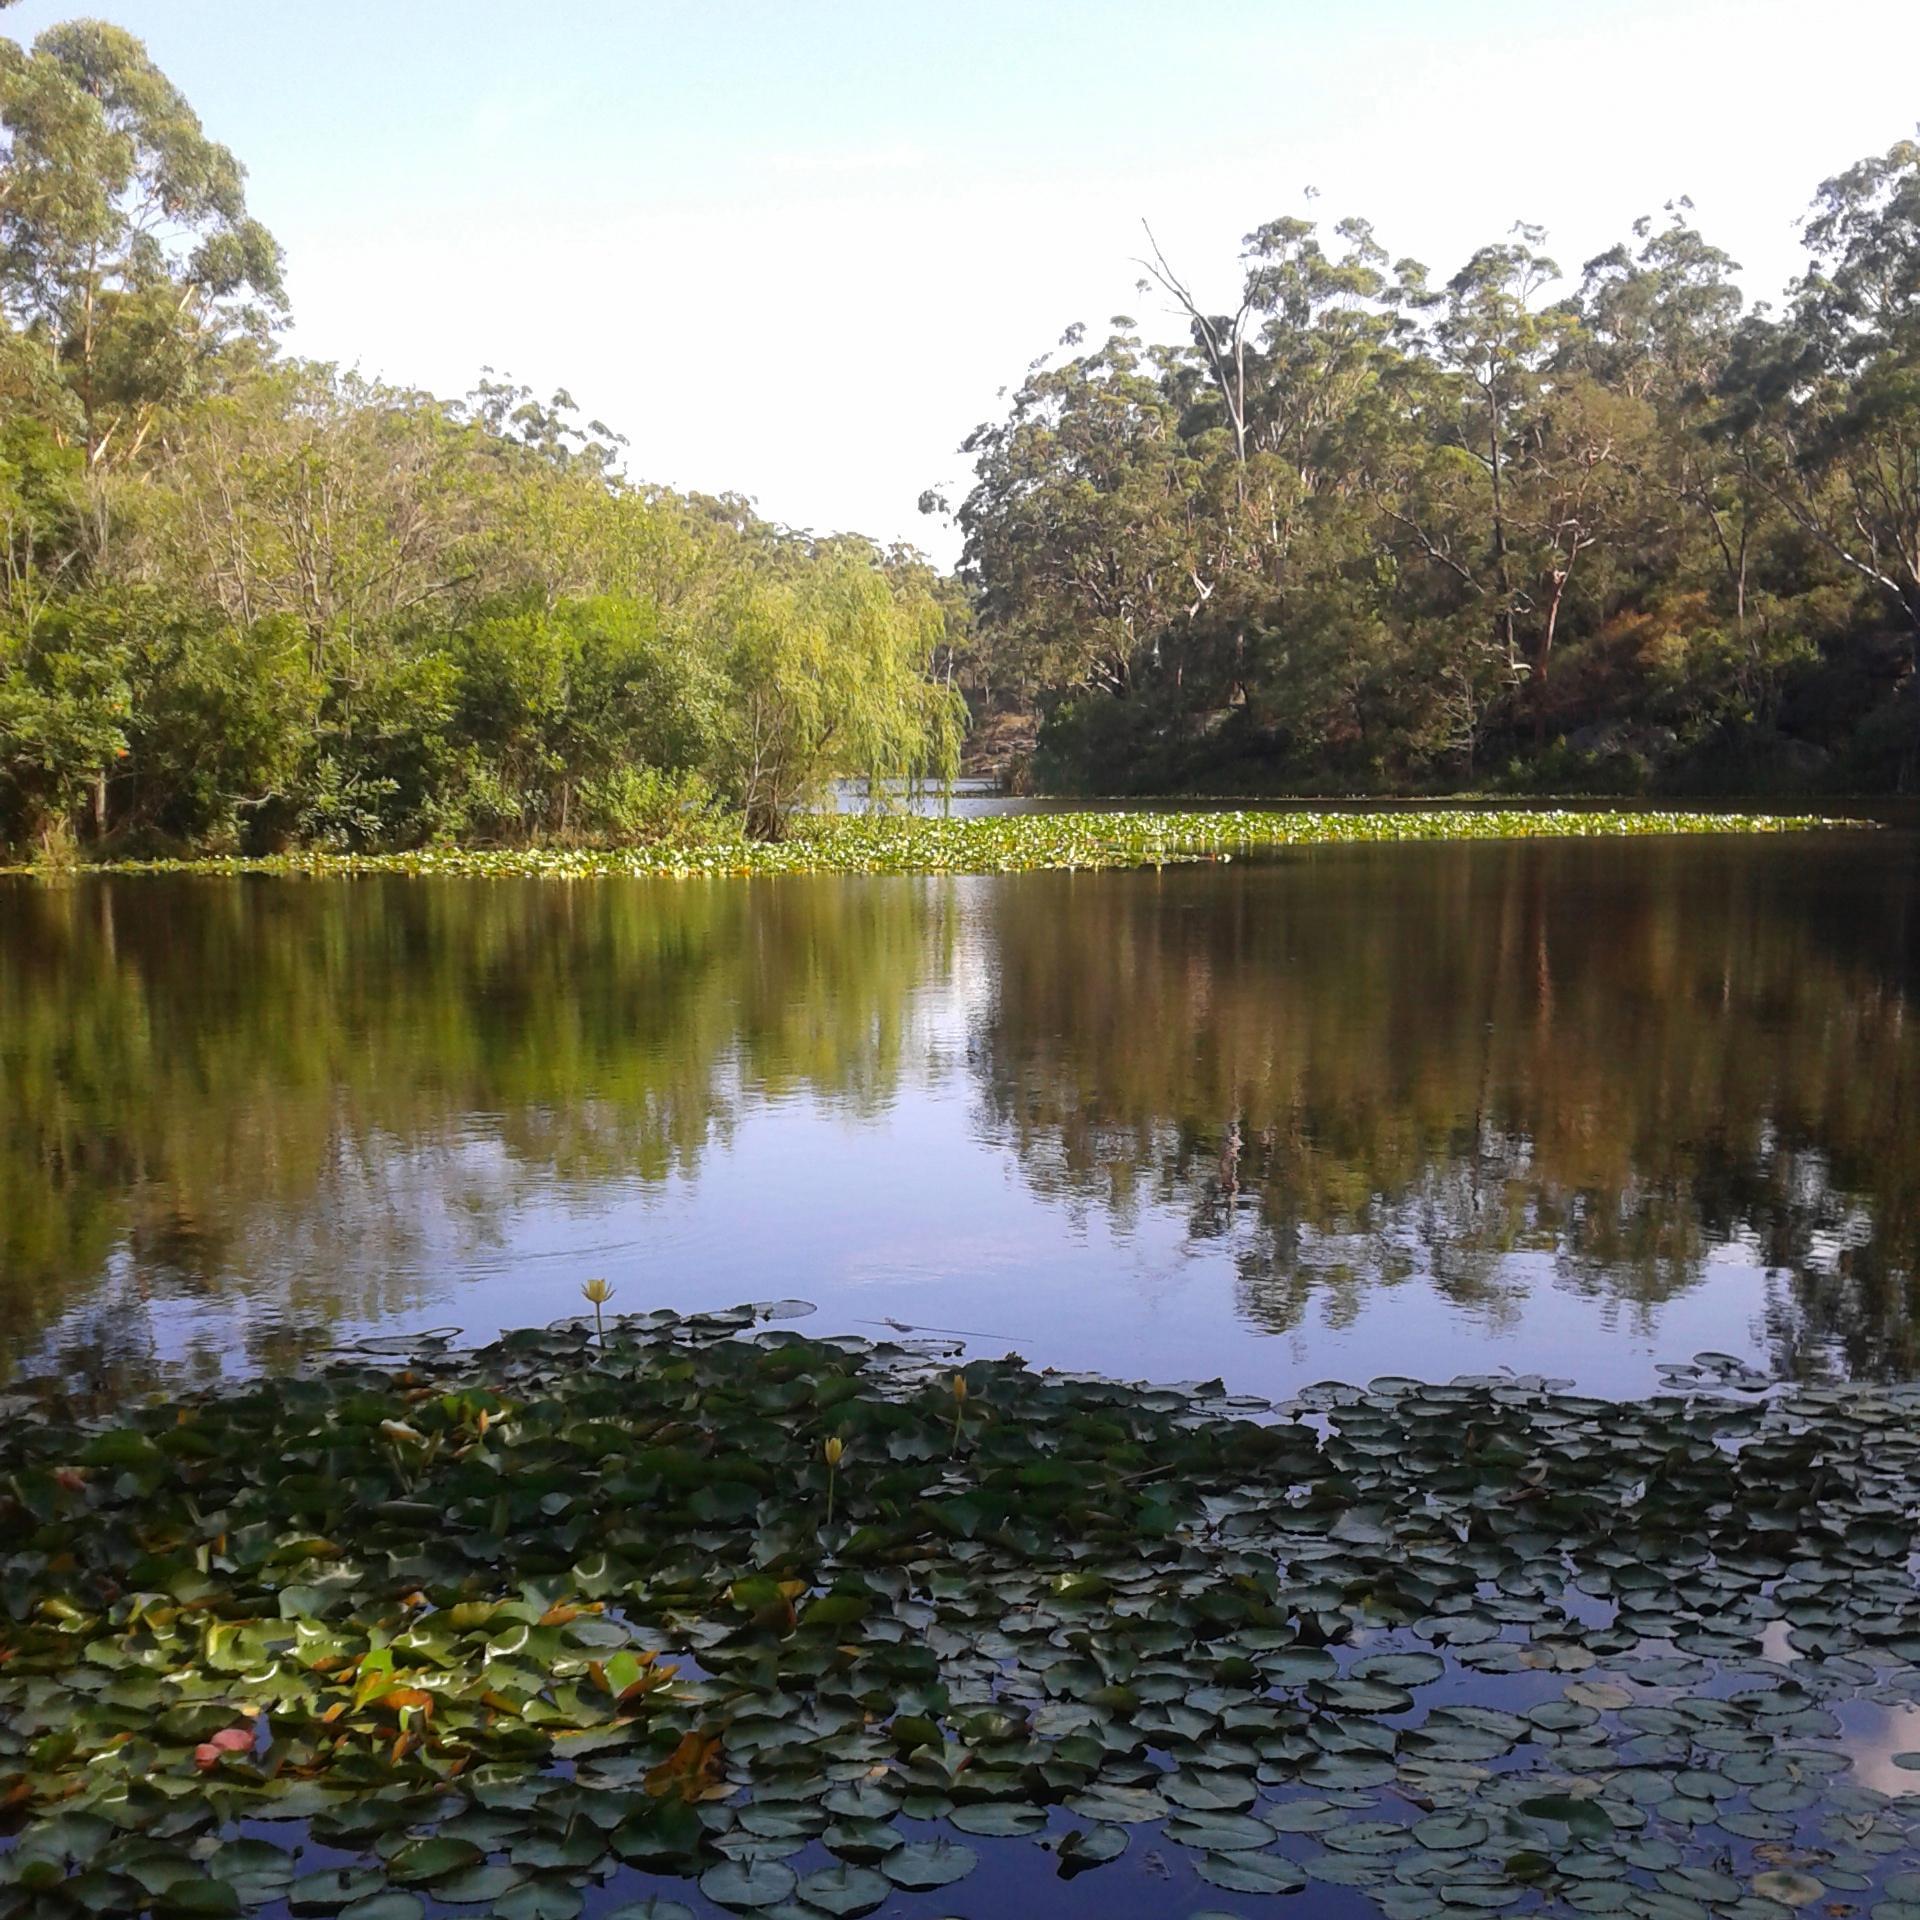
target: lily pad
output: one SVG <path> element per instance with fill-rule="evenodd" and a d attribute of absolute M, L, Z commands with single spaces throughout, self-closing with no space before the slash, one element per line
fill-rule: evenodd
<path fill-rule="evenodd" d="M 1196 1871 L 1203 1880 L 1226 1890 L 1257 1894 L 1279 1895 L 1300 1892 L 1307 1884 L 1307 1877 L 1293 1862 L 1278 1854 L 1249 1852 L 1204 1855 L 1196 1864 Z"/>
<path fill-rule="evenodd" d="M 940 1838 L 903 1846 L 886 1856 L 881 1864 L 882 1871 L 893 1884 L 907 1890 L 928 1890 L 952 1884 L 973 1871 L 979 1858 L 972 1848 Z"/>
<path fill-rule="evenodd" d="M 776 1861 L 728 1861 L 707 1870 L 700 1878 L 700 1890 L 718 1905 L 737 1910 L 749 1910 L 768 1907 L 785 1900 L 795 1892 L 799 1879 L 793 1870 Z"/>
<path fill-rule="evenodd" d="M 1762 1897 L 1790 1907 L 1801 1907 L 1822 1899 L 1828 1890 L 1823 1883 L 1809 1874 L 1797 1870 L 1783 1869 L 1758 1874 L 1752 1882 L 1753 1890 Z"/>
<path fill-rule="evenodd" d="M 442 1880 L 458 1872 L 481 1864 L 485 1857 L 480 1848 L 465 1840 L 436 1836 L 411 1841 L 390 1856 L 387 1862 L 387 1872 L 390 1878 L 404 1884 L 416 1884 Z"/>
<path fill-rule="evenodd" d="M 894 1886 L 886 1877 L 867 1868 L 853 1865 L 841 1865 L 809 1874 L 799 1881 L 798 1897 L 809 1906 L 834 1915 L 842 1916 L 868 1913 L 884 1903 L 893 1893 Z"/>

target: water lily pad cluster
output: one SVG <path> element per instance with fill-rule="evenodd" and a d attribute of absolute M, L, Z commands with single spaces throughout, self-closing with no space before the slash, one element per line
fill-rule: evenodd
<path fill-rule="evenodd" d="M 1585 809 L 1400 808 L 1337 812 L 1300 810 L 1086 811 L 996 816 L 828 815 L 802 819 L 783 841 L 720 840 L 613 848 L 454 848 L 383 854 L 296 853 L 259 859 L 209 858 L 115 865 L 114 871 L 299 874 L 316 876 L 403 873 L 480 877 L 709 876 L 785 873 L 989 873 L 1166 865 L 1257 849 L 1409 841 L 1668 836 L 1710 833 L 1774 833 L 1863 824 L 1801 815 Z"/>
<path fill-rule="evenodd" d="M 1032 1371 L 1016 1358 L 954 1366 L 925 1345 L 811 1338 L 745 1309 L 685 1320 L 666 1313 L 513 1335 L 479 1352 L 364 1356 L 308 1374 L 83 1420 L 51 1389 L 0 1431 L 0 1916 L 323 1914 L 406 1920 L 446 1908 L 514 1920 L 570 1920 L 647 1875 L 624 1920 L 679 1920 L 695 1907 L 796 1916 L 958 1911 L 985 1849 L 1034 1849 L 1069 1878 L 1151 1856 L 1167 1875 L 1169 1912 L 1255 1906 L 1318 1886 L 1356 1890 L 1392 1920 L 1529 1909 L 1667 1920 L 1870 1910 L 1874 1920 L 1920 1920 L 1920 1793 L 1902 1792 L 1901 1725 L 1920 1726 L 1920 1390 L 1777 1389 L 1709 1355 L 1644 1403 L 1577 1398 L 1536 1377 L 1318 1388 L 1274 1409 L 1205 1384 L 1160 1389 Z"/>

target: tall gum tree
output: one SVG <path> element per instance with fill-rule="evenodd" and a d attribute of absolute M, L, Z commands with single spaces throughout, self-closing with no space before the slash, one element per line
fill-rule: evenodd
<path fill-rule="evenodd" d="M 261 332 L 285 309 L 279 248 L 246 207 L 243 169 L 226 147 L 210 139 L 186 101 L 130 33 L 101 21 L 77 20 L 47 30 L 28 49 L 0 38 L 0 304 L 11 323 L 43 344 L 71 386 L 87 466 L 137 453 L 160 410 L 191 393 L 206 361 L 237 331 Z"/>
<path fill-rule="evenodd" d="M 1539 251 L 1545 230 L 1522 223 L 1509 241 L 1480 249 L 1449 282 L 1431 338 L 1443 364 L 1462 375 L 1476 397 L 1461 425 L 1459 444 L 1483 464 L 1489 494 L 1489 544 L 1486 563 L 1495 585 L 1494 615 L 1511 671 L 1519 672 L 1522 658 L 1517 622 L 1525 602 L 1513 574 L 1508 494 L 1513 438 L 1540 392 L 1543 372 L 1565 323 L 1558 314 L 1537 308 L 1536 296 L 1559 276 L 1556 263 Z"/>
<path fill-rule="evenodd" d="M 1920 142 L 1903 141 L 1822 184 L 1805 232 L 1813 264 L 1800 285 L 1784 338 L 1784 380 L 1773 422 L 1782 457 L 1771 473 L 1777 498 L 1798 523 L 1849 568 L 1885 593 L 1906 622 L 1913 661 L 1920 665 Z"/>

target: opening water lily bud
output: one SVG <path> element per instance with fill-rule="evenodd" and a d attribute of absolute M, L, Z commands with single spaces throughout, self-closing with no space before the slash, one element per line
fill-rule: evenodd
<path fill-rule="evenodd" d="M 843 1457 L 844 1449 L 844 1441 L 838 1436 L 832 1436 L 825 1441 L 823 1451 L 826 1462 L 831 1467 L 837 1467 Z"/>

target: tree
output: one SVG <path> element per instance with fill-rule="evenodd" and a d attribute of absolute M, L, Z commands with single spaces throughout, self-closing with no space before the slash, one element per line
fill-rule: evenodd
<path fill-rule="evenodd" d="M 264 227 L 246 211 L 242 169 L 227 149 L 208 138 L 188 105 L 131 34 L 101 22 L 80 20 L 47 30 L 29 52 L 0 39 L 0 304 L 12 322 L 45 344 L 76 397 L 87 464 L 137 454 L 160 409 L 191 395 L 212 358 L 238 329 L 259 334 L 284 307 L 279 250 Z"/>
<path fill-rule="evenodd" d="M 834 777 L 943 778 L 954 769 L 962 714 L 946 635 L 955 592 L 912 553 L 788 533 L 738 495 L 685 496 L 626 477 L 620 437 L 559 391 L 544 399 L 491 370 L 454 401 L 277 355 L 272 328 L 283 311 L 277 248 L 246 207 L 242 172 L 132 36 L 82 21 L 44 33 L 30 50 L 0 40 L 0 844 L 63 845 L 77 835 L 128 846 L 406 845 L 456 835 L 581 839 L 702 835 L 721 821 L 775 834 Z"/>
<path fill-rule="evenodd" d="M 966 543 L 963 565 L 977 584 L 982 618 L 998 626 L 1002 676 L 1030 687 L 1093 688 L 1121 695 L 1146 659 L 1171 642 L 1183 611 L 1196 611 L 1211 590 L 1198 573 L 1192 508 L 1199 470 L 1182 447 L 1177 410 L 1131 331 L 1117 331 L 1099 348 L 1055 366 L 1037 362 L 1016 394 L 1007 421 L 978 428 L 964 446 L 976 459 L 977 481 L 958 512 Z"/>
<path fill-rule="evenodd" d="M 1510 671 L 1518 673 L 1521 658 L 1516 625 L 1519 608 L 1510 560 L 1507 471 L 1512 455 L 1510 439 L 1529 405 L 1538 397 L 1543 370 L 1565 323 L 1561 316 L 1536 310 L 1534 297 L 1559 274 L 1555 262 L 1535 250 L 1545 237 L 1542 229 L 1522 224 L 1511 241 L 1479 249 L 1447 285 L 1444 307 L 1432 333 L 1442 363 L 1462 374 L 1477 397 L 1478 422 L 1462 419 L 1458 443 L 1483 463 L 1489 494 L 1489 567 L 1493 581 L 1494 613 Z"/>
<path fill-rule="evenodd" d="M 1768 471 L 1775 496 L 1796 521 L 1847 567 L 1885 593 L 1902 616 L 1920 661 L 1920 143 L 1905 141 L 1822 184 L 1805 236 L 1813 261 L 1799 288 L 1788 328 L 1774 343 L 1772 424 L 1782 457 Z"/>
<path fill-rule="evenodd" d="M 781 579 L 743 578 L 721 610 L 717 661 L 727 684 L 718 775 L 755 837 L 780 837 L 795 810 L 820 800 L 826 782 L 837 776 L 864 777 L 873 785 L 891 778 L 946 780 L 955 772 L 965 709 L 951 689 L 934 681 L 928 670 L 944 629 L 933 598 L 889 582 L 862 543 L 835 542 L 817 560 Z"/>
<path fill-rule="evenodd" d="M 26 626 L 0 627 L 0 799 L 0 828 L 9 838 L 36 844 L 44 855 L 61 855 L 68 848 L 73 818 L 91 799 L 97 829 L 104 809 L 103 769 L 126 752 L 131 697 L 123 639 L 87 610 L 61 606 Z"/>

